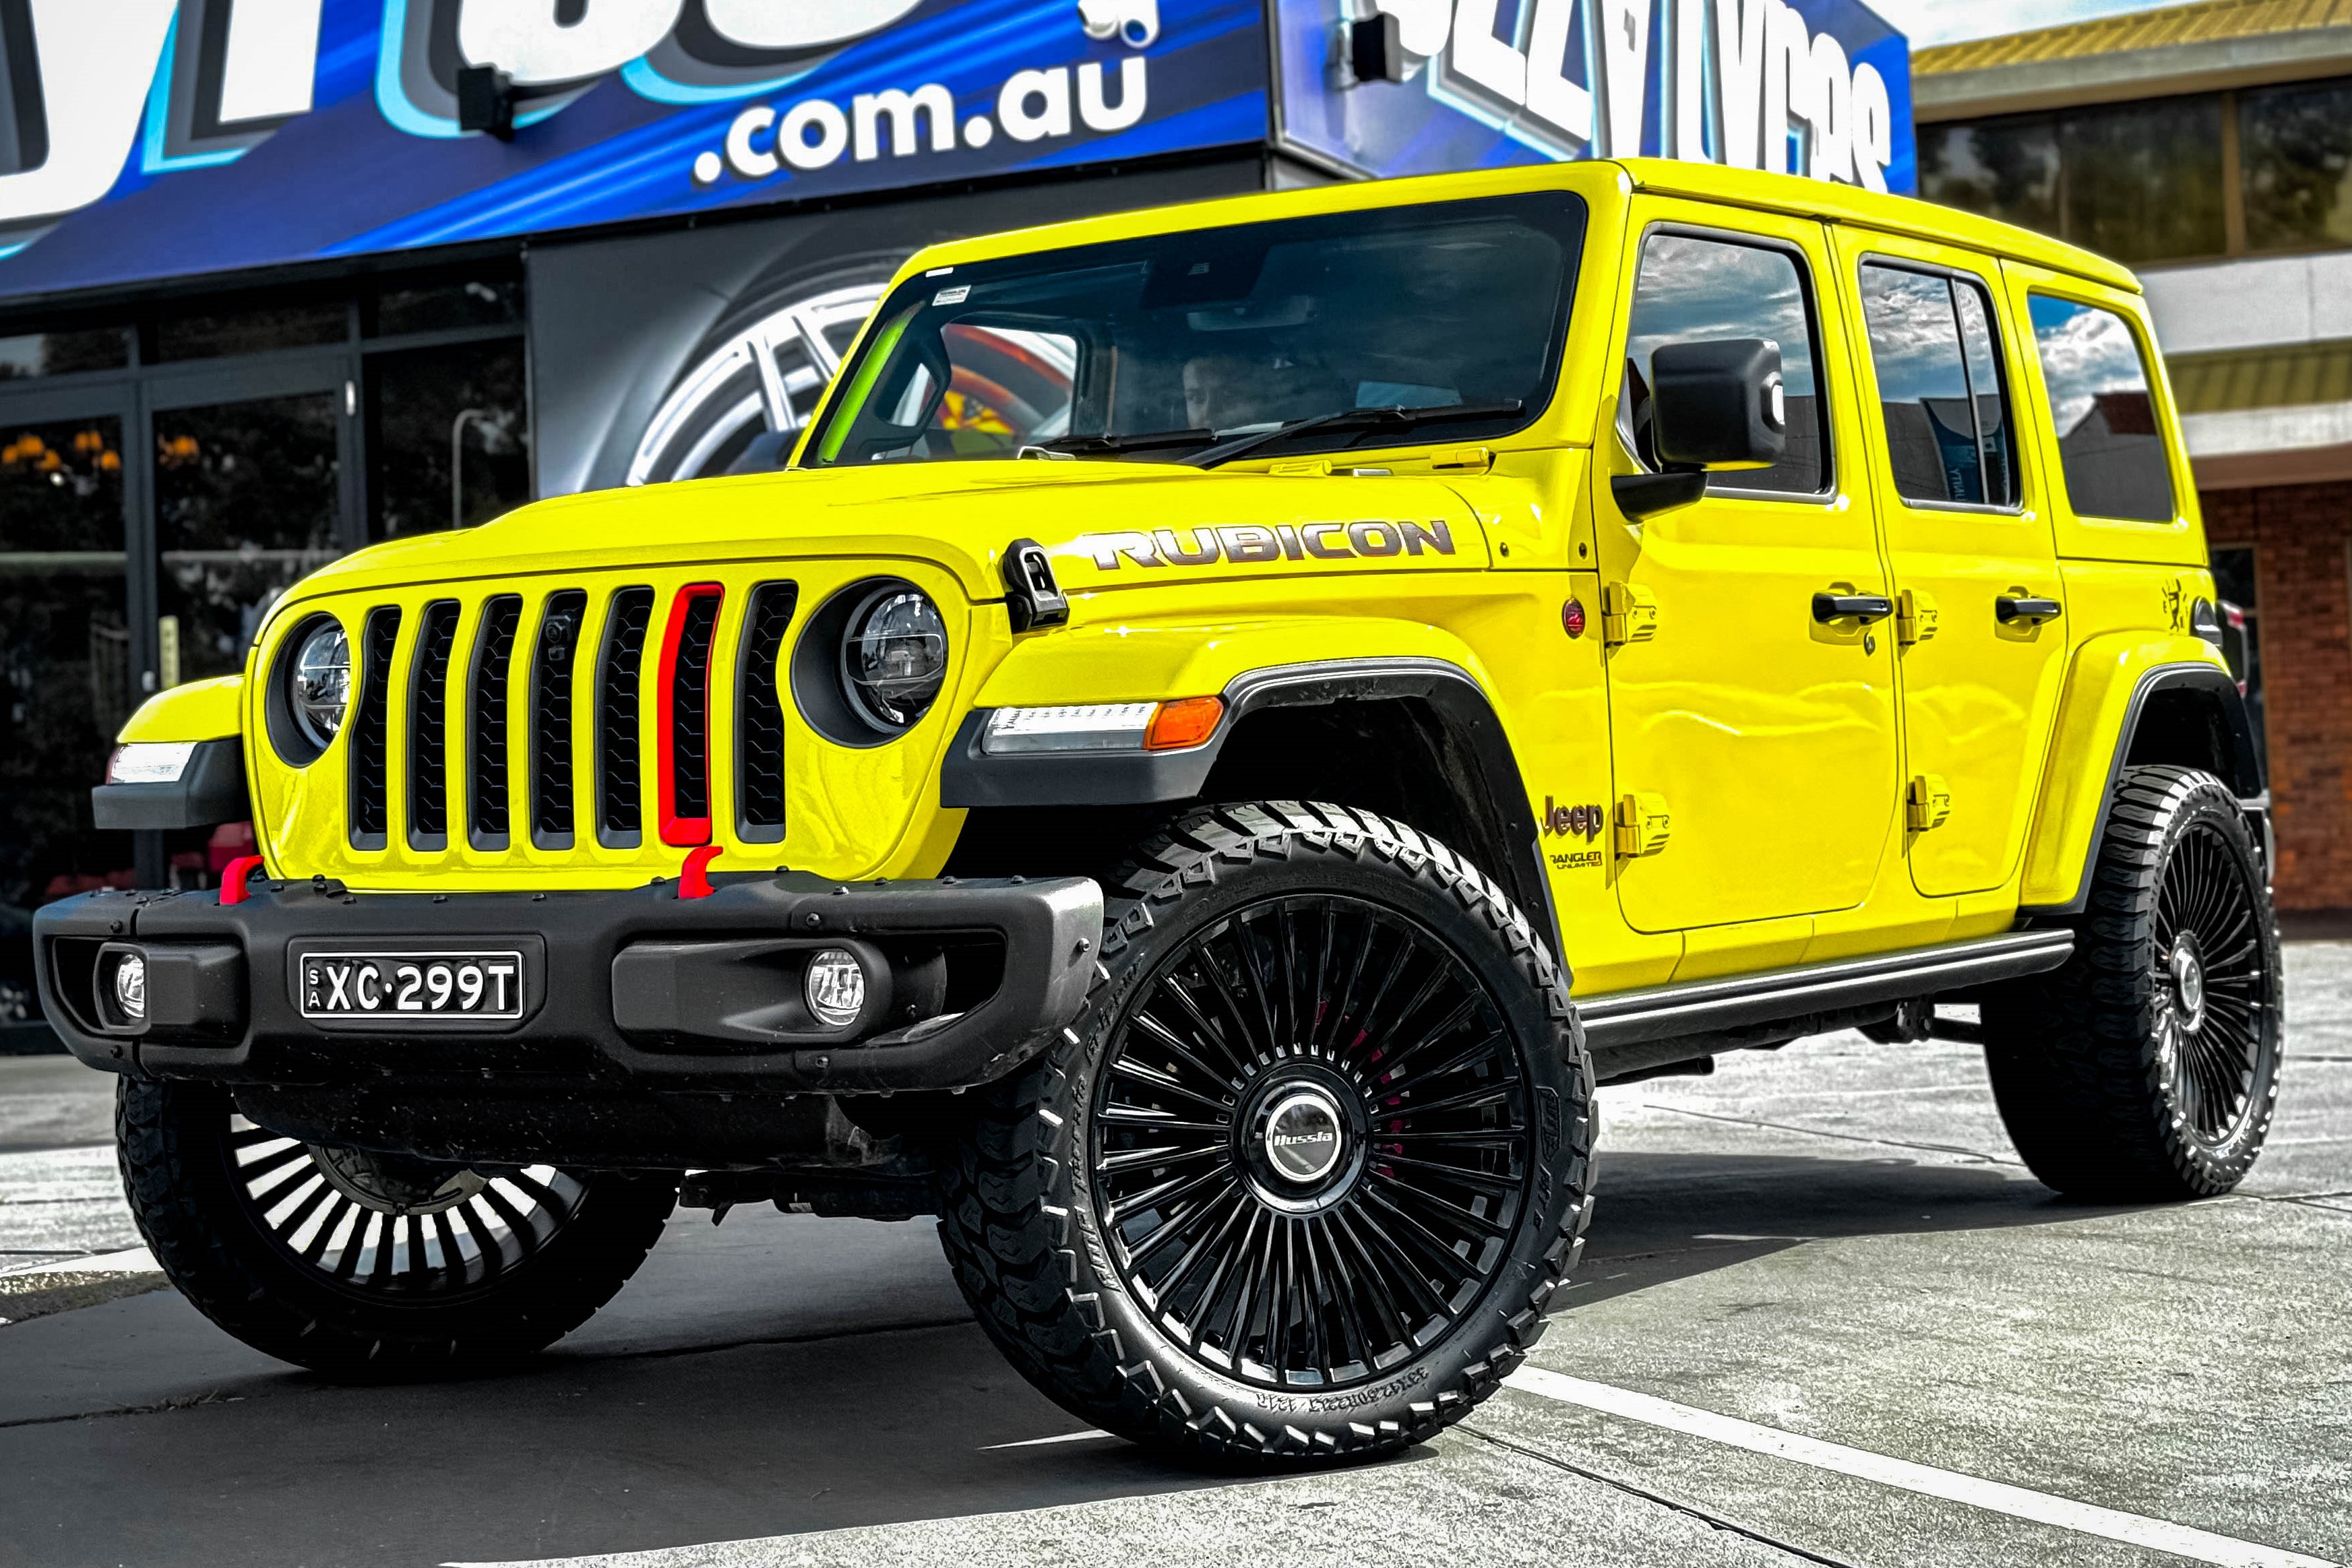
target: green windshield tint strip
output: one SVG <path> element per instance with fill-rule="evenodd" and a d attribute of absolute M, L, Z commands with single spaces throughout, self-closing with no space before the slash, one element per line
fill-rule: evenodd
<path fill-rule="evenodd" d="M 835 462 L 875 384 L 890 359 L 898 340 L 919 309 L 919 306 L 904 310 L 895 320 L 887 324 L 864 353 L 856 379 L 844 393 L 828 420 L 819 452 L 823 462 Z"/>

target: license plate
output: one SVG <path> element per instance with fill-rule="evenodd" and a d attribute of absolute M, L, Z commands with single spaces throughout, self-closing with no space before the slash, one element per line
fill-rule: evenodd
<path fill-rule="evenodd" d="M 300 956 L 299 1004 L 303 1017 L 313 1020 L 464 1019 L 486 1021 L 514 1021 L 523 1015 L 523 956 L 517 950 L 399 953 L 313 952 Z"/>

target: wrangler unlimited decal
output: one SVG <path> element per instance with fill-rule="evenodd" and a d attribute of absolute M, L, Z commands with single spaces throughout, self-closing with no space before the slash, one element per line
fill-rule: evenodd
<path fill-rule="evenodd" d="M 1118 570 L 1123 559 L 1143 568 L 1208 565 L 1223 560 L 1239 564 L 1308 559 L 1383 558 L 1403 554 L 1419 556 L 1425 550 L 1448 557 L 1456 553 L 1449 524 L 1440 518 L 1427 522 L 1371 520 L 1269 525 L 1250 524 L 1086 534 L 1076 542 L 1105 571 Z M 1192 537 L 1189 546 L 1181 537 L 1188 533 Z"/>

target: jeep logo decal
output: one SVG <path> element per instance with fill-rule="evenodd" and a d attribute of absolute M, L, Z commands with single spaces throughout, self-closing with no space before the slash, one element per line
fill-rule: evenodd
<path fill-rule="evenodd" d="M 1546 798 L 1542 820 L 1542 831 L 1546 836 L 1581 837 L 1588 841 L 1597 838 L 1606 823 L 1606 813 L 1603 807 L 1598 804 L 1559 805 L 1549 794 Z"/>
<path fill-rule="evenodd" d="M 1209 565 L 1223 560 L 1236 565 L 1288 560 L 1420 556 L 1425 550 L 1447 557 L 1456 553 L 1449 524 L 1439 518 L 1429 522 L 1370 520 L 1271 525 L 1250 524 L 1086 534 L 1076 541 L 1103 571 L 1117 570 L 1125 560 L 1144 568 Z"/>

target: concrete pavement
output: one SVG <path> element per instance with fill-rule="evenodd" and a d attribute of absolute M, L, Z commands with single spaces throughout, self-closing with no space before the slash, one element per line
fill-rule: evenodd
<path fill-rule="evenodd" d="M 529 1370 L 473 1383 L 404 1388 L 338 1388 L 243 1350 L 169 1292 L 143 1293 L 0 1329 L 0 1563 L 538 1563 L 621 1552 L 631 1564 L 1207 1563 L 2111 1564 L 2180 1558 L 1511 1388 L 1432 1447 L 1381 1467 L 1268 1482 L 1171 1468 L 1081 1427 L 1013 1375 L 969 1322 L 928 1228 L 737 1211 L 721 1228 L 683 1215 L 636 1281 L 598 1318 Z M 1661 1080 L 1605 1092 L 1601 1199 L 1585 1265 L 1534 1364 L 1717 1416 L 2201 1531 L 2261 1548 L 2352 1560 L 2352 946 L 2290 948 L 2291 1058 L 2270 1151 L 2239 1196 L 2176 1208 L 2091 1208 L 2062 1204 L 2016 1166 L 1970 1049 L 1875 1046 L 1849 1034 L 1726 1060 L 1715 1078 Z M 0 1062 L 0 1267 L 135 1244 L 112 1182 L 102 1079 L 38 1059 Z"/>

